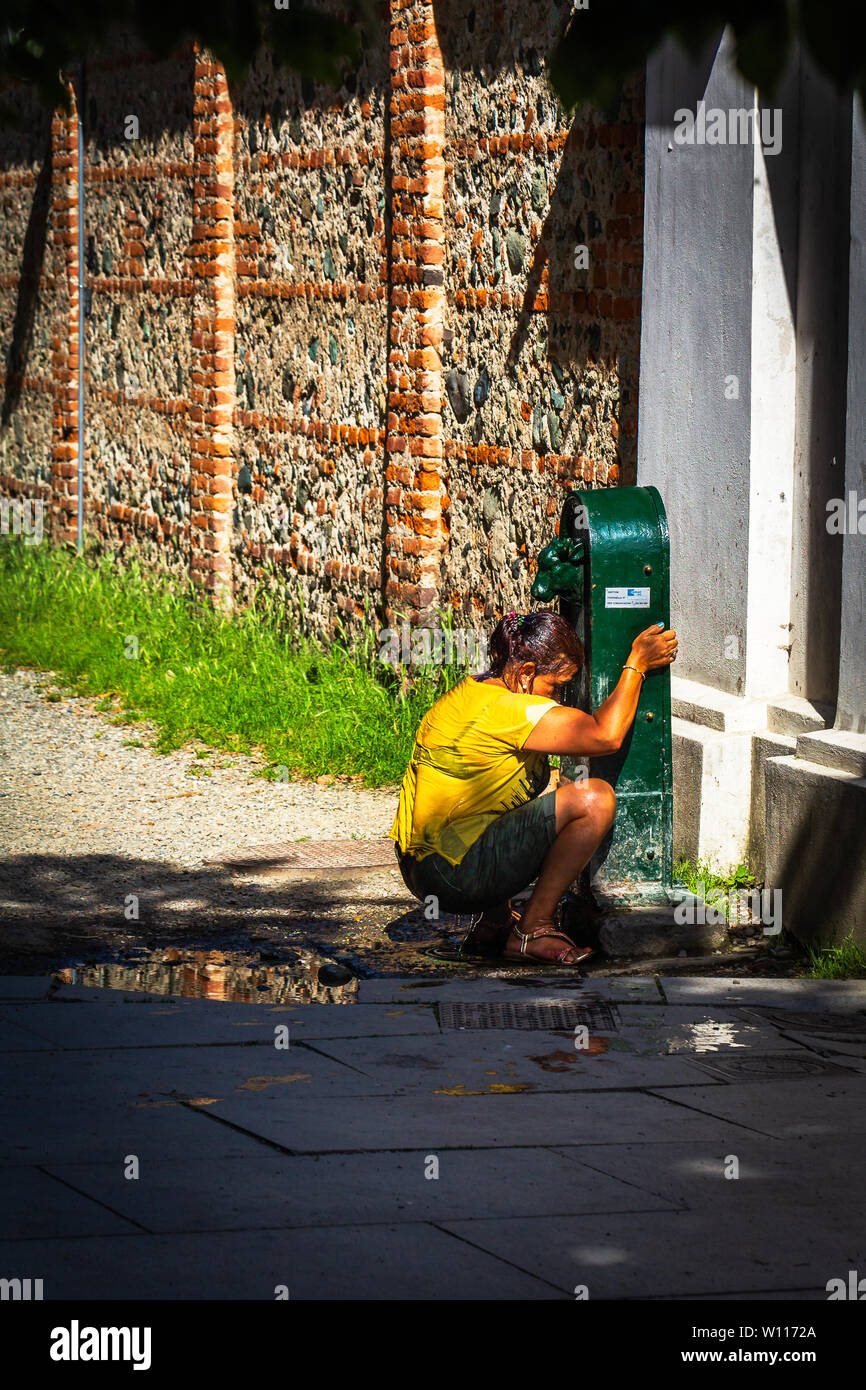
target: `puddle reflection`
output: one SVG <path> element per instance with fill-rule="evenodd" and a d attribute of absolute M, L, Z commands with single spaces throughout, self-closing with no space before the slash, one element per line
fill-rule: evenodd
<path fill-rule="evenodd" d="M 759 1036 L 759 1030 L 751 1025 L 726 1021 L 706 1020 L 682 1025 L 683 1037 L 670 1039 L 667 1048 L 668 1053 L 683 1052 L 693 1052 L 697 1054 L 704 1054 L 749 1047 L 751 1041 Z"/>
<path fill-rule="evenodd" d="M 274 964 L 264 963 L 256 953 L 180 948 L 161 948 L 153 951 L 139 950 L 118 961 L 69 967 L 56 972 L 54 978 L 63 983 L 167 996 L 201 998 L 223 1002 L 260 1003 L 353 1003 L 357 1001 L 358 979 L 353 977 L 344 984 L 323 984 L 318 979 L 320 967 L 333 967 L 333 962 L 316 953 L 300 948 L 285 952 L 286 959 Z"/>

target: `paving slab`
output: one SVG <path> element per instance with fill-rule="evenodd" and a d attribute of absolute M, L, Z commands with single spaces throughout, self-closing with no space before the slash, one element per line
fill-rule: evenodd
<path fill-rule="evenodd" d="M 502 976 L 463 977 L 444 979 L 419 980 L 412 977 L 390 977 L 382 979 L 360 980 L 358 988 L 359 1003 L 404 1002 L 408 999 L 431 1002 L 443 1000 L 548 998 L 559 999 L 583 996 L 612 1001 L 642 1000 L 664 1002 L 652 977 L 630 977 L 626 979 L 589 975 L 579 975 L 567 970 L 548 977 L 519 967 Z"/>
<path fill-rule="evenodd" d="M 517 976 L 503 978 L 488 975 L 475 978 L 466 977 L 422 979 L 395 976 L 378 979 L 359 980 L 358 989 L 359 1004 L 387 1003 L 405 1006 L 407 1002 L 433 1004 L 444 1000 L 455 1001 L 470 999 L 522 1000 L 531 992 L 540 996 L 553 997 L 554 987 L 533 978 L 521 981 Z"/>
<path fill-rule="evenodd" d="M 0 997 L 0 1100 L 0 1162 L 4 1167 L 2 1266 L 46 1279 L 45 1296 L 273 1298 L 275 1284 L 288 1284 L 292 1298 L 572 1298 L 575 1283 L 588 1283 L 591 1297 L 826 1298 L 826 1281 L 856 1267 L 865 1216 L 859 1196 L 866 1114 L 866 989 L 865 982 L 666 980 L 667 1003 L 651 977 L 554 979 L 534 974 L 501 978 L 355 982 L 351 1004 L 227 1004 L 64 985 L 49 999 L 44 978 Z M 475 1012 L 445 1006 L 468 1003 L 609 1004 L 595 1010 L 589 1051 L 581 1051 L 568 1027 L 506 1027 L 500 1013 L 493 1029 L 451 1025 L 480 1021 Z M 740 1178 L 726 1181 L 722 1164 L 732 1154 L 740 1160 Z M 274 1028 L 288 1025 L 291 1047 L 274 1048 Z M 140 1178 L 123 1177 L 129 1154 L 139 1158 Z M 435 1158 L 440 1177 L 424 1177 Z"/>
<path fill-rule="evenodd" d="M 297 1005 L 284 1017 L 292 1035 L 302 1042 L 328 1038 L 393 1037 L 412 1035 L 438 1034 L 439 1026 L 434 1005 L 426 1002 L 401 1002 L 377 1004 L 356 1004 L 350 1007 L 326 1004 Z"/>
<path fill-rule="evenodd" d="M 860 1073 L 866 1073 L 866 1058 L 852 1055 L 846 1052 L 845 1056 L 837 1055 L 834 1059 L 839 1062 L 844 1061 L 845 1068 L 850 1071 Z"/>
<path fill-rule="evenodd" d="M 866 1011 L 841 1013 L 835 1012 L 764 1009 L 756 1008 L 742 1011 L 759 1022 L 778 1028 L 781 1036 L 790 1041 L 809 1048 L 821 1056 L 836 1056 L 847 1065 L 851 1058 L 866 1058 Z"/>
<path fill-rule="evenodd" d="M 800 1045 L 789 1041 L 769 1019 L 728 1007 L 709 1007 L 699 1004 L 688 1003 L 675 1005 L 620 1005 L 621 1026 L 611 1047 L 635 1052 L 641 1055 L 683 1055 L 701 1057 L 749 1052 L 768 1053 L 774 1052 L 797 1053 Z"/>
<path fill-rule="evenodd" d="M 276 1090 L 232 1094 L 207 1111 L 248 1131 L 295 1152 L 312 1153 L 424 1147 L 430 1153 L 445 1147 L 499 1147 L 624 1141 L 635 1138 L 650 1143 L 688 1137 L 726 1141 L 738 1129 L 689 1107 L 671 1104 L 660 1096 L 631 1092 L 598 1092 L 462 1096 L 409 1094 L 401 1097 L 309 1100 L 295 1087 L 288 1096 Z"/>
<path fill-rule="evenodd" d="M 587 976 L 587 988 L 598 994 L 602 999 L 626 1003 L 640 1001 L 650 1004 L 659 1004 L 663 1003 L 655 978 L 650 976 L 609 977 L 592 973 Z"/>
<path fill-rule="evenodd" d="M 195 1000 L 175 1002 L 168 1000 L 123 1003 L 115 998 L 110 1001 L 89 1000 L 82 1004 L 59 1001 L 25 1002 L 0 1006 L 0 1053 L 53 1044 L 64 1049 L 137 1047 L 273 1041 L 275 1026 L 288 1025 L 290 1037 L 385 1036 L 439 1031 L 432 1005 L 407 1003 L 399 1005 L 343 1005 L 318 1004 L 291 1006 L 228 1004 Z M 26 1031 L 20 1035 L 3 1031 L 5 1024 Z"/>
<path fill-rule="evenodd" d="M 857 1011 L 866 1009 L 866 980 L 836 981 L 801 979 L 776 979 L 662 976 L 659 981 L 668 1003 L 702 1002 L 718 1004 L 767 1005 L 786 1009 L 813 1010 Z"/>
<path fill-rule="evenodd" d="M 866 1229 L 866 1194 L 861 1192 L 859 1178 L 863 1165 L 863 1141 L 858 1135 L 838 1136 L 822 1140 L 784 1140 L 744 1134 L 729 1150 L 723 1145 L 686 1141 L 647 1147 L 633 1144 L 568 1147 L 557 1146 L 556 1151 L 596 1170 L 632 1184 L 681 1208 L 716 1210 L 721 1222 L 746 1220 L 752 1211 L 760 1221 L 769 1210 L 781 1224 L 806 1220 L 842 1229 L 848 1221 L 861 1230 Z M 728 1176 L 732 1171 L 732 1159 L 736 1159 L 736 1177 Z"/>
<path fill-rule="evenodd" d="M 852 1059 L 866 1059 L 866 1041 L 858 1042 L 841 1039 L 830 1039 L 807 1032 L 786 1029 L 782 1035 L 789 1046 L 794 1045 L 808 1049 L 821 1056 L 833 1057 L 847 1067 Z"/>
<path fill-rule="evenodd" d="M 206 1123 L 201 1113 L 168 1099 L 128 1104 L 103 1093 L 84 1095 L 73 1089 L 60 1090 L 24 1105 L 20 1099 L 0 1101 L 0 1165 L 35 1164 L 54 1161 L 112 1160 L 120 1164 L 128 1154 L 136 1154 L 143 1162 L 166 1157 L 192 1158 L 205 1155 L 243 1155 L 249 1151 L 254 1142 L 224 1126 Z"/>
<path fill-rule="evenodd" d="M 739 1291 L 731 1293 L 718 1294 L 688 1295 L 689 1301 L 712 1302 L 739 1301 L 772 1302 L 778 1301 L 784 1303 L 793 1302 L 826 1301 L 827 1297 L 826 1286 L 816 1286 L 776 1291 Z"/>
<path fill-rule="evenodd" d="M 133 1233 L 136 1228 L 134 1222 L 111 1210 L 104 1194 L 85 1195 L 35 1167 L 6 1167 L 3 1172 L 0 1188 L 0 1228 L 4 1240 L 29 1240 L 44 1237 L 48 1238 Z"/>
<path fill-rule="evenodd" d="M 808 1136 L 866 1134 L 866 1075 L 833 1074 L 794 1080 L 780 1080 L 707 1088 L 677 1088 L 669 1094 L 681 1105 L 709 1115 L 739 1123 L 757 1132 L 780 1138 L 803 1138 Z M 653 1090 L 652 1094 L 666 1096 L 665 1090 Z"/>
<path fill-rule="evenodd" d="M 780 1223 L 772 1205 L 750 1211 L 742 1221 L 721 1220 L 714 1204 L 694 1211 L 478 1220 L 442 1223 L 444 1229 L 462 1235 L 478 1247 L 509 1261 L 573 1294 L 576 1286 L 586 1285 L 589 1299 L 655 1297 L 685 1299 L 716 1293 L 736 1295 L 794 1288 L 825 1288 L 828 1280 L 862 1264 L 862 1227 L 832 1232 L 792 1218 L 789 1223 Z"/>
<path fill-rule="evenodd" d="M 433 1225 L 418 1222 L 392 1225 L 355 1225 L 318 1229 L 98 1237 L 80 1241 L 0 1242 L 0 1268 L 19 1268 L 25 1251 L 27 1271 L 43 1271 L 45 1300 L 93 1299 L 98 1300 L 274 1300 L 277 1287 L 287 1288 L 289 1300 L 539 1300 L 559 1297 L 557 1288 Z"/>
<path fill-rule="evenodd" d="M 301 1227 L 504 1216 L 672 1208 L 676 1204 L 547 1149 L 449 1150 L 437 1155 L 424 1150 L 293 1157 L 259 1144 L 258 1151 L 238 1158 L 152 1161 L 142 1166 L 138 1180 L 129 1181 L 118 1164 L 49 1164 L 46 1171 L 154 1232 Z M 39 1234 L 65 1234 L 48 1230 Z"/>
<path fill-rule="evenodd" d="M 321 1041 L 318 1046 L 323 1053 L 364 1072 L 394 1093 L 423 1092 L 467 1095 L 516 1091 L 576 1091 L 686 1085 L 713 1084 L 717 1080 L 683 1056 L 636 1056 L 615 1048 L 619 1033 L 590 1034 L 587 1049 L 576 1049 L 574 1033 L 527 1030 L 444 1030 L 439 1036 L 408 1039 L 365 1038 Z"/>
<path fill-rule="evenodd" d="M 0 976 L 0 1003 L 10 1000 L 26 999 L 44 997 L 53 980 L 51 976 Z"/>
<path fill-rule="evenodd" d="M 24 1026 L 13 1021 L 0 1013 L 0 1053 L 10 1053 L 52 1050 L 56 1046 L 51 1040 L 28 1029 Z"/>
<path fill-rule="evenodd" d="M 0 1095 L 30 1109 L 45 1105 L 52 1091 L 69 1089 L 83 1098 L 97 1099 L 100 1095 L 132 1103 L 140 1099 L 155 1101 L 175 1093 L 184 1098 L 221 1098 L 236 1091 L 259 1091 L 271 1088 L 302 1087 L 314 1095 L 355 1096 L 383 1091 L 380 1082 L 315 1050 L 292 1044 L 284 1050 L 265 1042 L 233 1046 L 152 1047 L 32 1053 L 26 1068 L 10 1069 L 11 1054 L 0 1060 Z"/>

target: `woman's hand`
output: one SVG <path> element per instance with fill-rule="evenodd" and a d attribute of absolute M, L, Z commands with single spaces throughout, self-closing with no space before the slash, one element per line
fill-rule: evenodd
<path fill-rule="evenodd" d="M 676 657 L 678 646 L 675 630 L 663 630 L 659 624 L 654 624 L 636 637 L 632 645 L 628 661 L 643 672 L 668 667 Z"/>
<path fill-rule="evenodd" d="M 577 709 L 558 707 L 543 714 L 523 745 L 525 749 L 552 754 L 594 757 L 606 755 L 619 750 L 634 719 L 643 683 L 639 685 L 629 671 L 623 670 L 613 691 L 592 715 Z M 675 631 L 662 629 L 657 623 L 638 635 L 633 643 L 627 664 L 643 672 L 668 667 L 676 658 L 678 645 Z"/>

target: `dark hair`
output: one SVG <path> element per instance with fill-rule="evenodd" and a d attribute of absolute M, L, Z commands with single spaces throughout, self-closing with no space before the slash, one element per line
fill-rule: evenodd
<path fill-rule="evenodd" d="M 490 640 L 490 675 L 501 676 L 508 666 L 523 663 L 534 663 L 538 674 L 557 673 L 570 663 L 580 670 L 584 663 L 583 647 L 572 626 L 565 618 L 548 610 L 542 610 L 523 615 L 512 612 L 505 615 L 496 626 Z"/>

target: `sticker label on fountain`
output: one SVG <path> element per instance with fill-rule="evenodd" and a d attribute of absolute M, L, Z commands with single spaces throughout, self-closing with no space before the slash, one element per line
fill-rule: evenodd
<path fill-rule="evenodd" d="M 650 608 L 650 587 L 605 587 L 605 608 L 631 609 Z"/>

